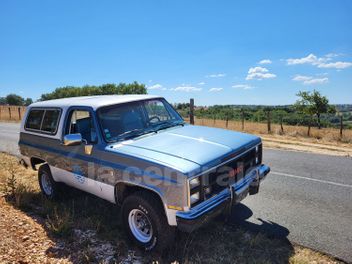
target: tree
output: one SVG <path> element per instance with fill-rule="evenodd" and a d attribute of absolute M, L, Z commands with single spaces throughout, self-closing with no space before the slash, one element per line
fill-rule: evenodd
<path fill-rule="evenodd" d="M 146 94 L 147 90 L 144 84 L 141 84 L 137 82 L 134 82 L 129 84 L 123 83 L 117 84 L 119 85 L 113 84 L 105 84 L 97 86 L 86 85 L 82 87 L 69 86 L 56 88 L 53 92 L 41 95 L 41 101 L 62 98 L 82 96 L 101 95 L 125 94 Z"/>
<path fill-rule="evenodd" d="M 10 94 L 6 96 L 6 100 L 7 104 L 11 105 L 15 105 L 22 106 L 24 105 L 24 100 L 21 96 L 14 94 Z"/>
<path fill-rule="evenodd" d="M 33 103 L 33 102 L 32 98 L 26 98 L 24 102 L 24 105 L 27 106 Z"/>
<path fill-rule="evenodd" d="M 301 91 L 296 95 L 301 98 L 296 101 L 295 106 L 297 110 L 308 115 L 312 118 L 314 115 L 317 117 L 318 127 L 320 130 L 321 126 L 321 114 L 328 113 L 334 113 L 335 109 L 331 106 L 329 104 L 328 98 L 320 94 L 321 93 L 313 89 L 313 92 L 305 91 Z"/>
<path fill-rule="evenodd" d="M 6 98 L 4 97 L 0 97 L 0 105 L 6 105 L 7 103 Z"/>

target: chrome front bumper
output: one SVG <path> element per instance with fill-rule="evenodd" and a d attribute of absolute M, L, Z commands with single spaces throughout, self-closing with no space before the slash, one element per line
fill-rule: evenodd
<path fill-rule="evenodd" d="M 176 213 L 177 225 L 180 230 L 188 232 L 192 231 L 200 226 L 209 219 L 219 214 L 229 205 L 238 203 L 242 200 L 249 194 L 254 194 L 258 193 L 259 189 L 260 182 L 264 180 L 270 171 L 270 167 L 263 164 L 255 168 L 242 179 L 236 183 L 230 186 L 221 192 L 217 195 L 207 200 L 196 206 L 188 211 L 180 211 Z"/>

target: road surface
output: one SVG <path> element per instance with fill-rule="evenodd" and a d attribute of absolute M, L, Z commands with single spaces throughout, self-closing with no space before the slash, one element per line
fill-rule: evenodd
<path fill-rule="evenodd" d="M 234 209 L 230 223 L 236 225 L 256 231 L 266 232 L 270 235 L 287 237 L 289 241 L 320 251 L 325 252 L 339 258 L 352 263 L 352 158 L 313 154 L 280 150 L 264 149 L 264 162 L 270 166 L 272 171 L 261 185 L 259 194 L 247 197 L 243 202 Z M 0 151 L 5 151 L 14 154 L 18 154 L 17 147 L 19 124 L 0 123 Z"/>

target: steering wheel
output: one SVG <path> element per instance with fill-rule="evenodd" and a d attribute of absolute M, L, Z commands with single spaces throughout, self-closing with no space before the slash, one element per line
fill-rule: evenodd
<path fill-rule="evenodd" d="M 158 121 L 156 122 L 160 122 L 161 121 L 159 117 L 157 116 L 152 116 L 154 117 L 150 117 L 148 120 L 149 123 L 151 123 L 151 121 L 155 119 L 156 120 Z"/>

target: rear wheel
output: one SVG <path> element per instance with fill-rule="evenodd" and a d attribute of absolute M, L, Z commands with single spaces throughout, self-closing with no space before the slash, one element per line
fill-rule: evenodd
<path fill-rule="evenodd" d="M 53 200 L 59 197 L 59 190 L 60 188 L 59 183 L 55 182 L 53 178 L 50 169 L 50 167 L 46 164 L 42 165 L 41 165 L 38 171 L 38 179 L 41 191 L 45 197 L 51 200 Z"/>
<path fill-rule="evenodd" d="M 141 191 L 128 196 L 123 203 L 122 208 L 122 219 L 124 227 L 131 239 L 139 246 L 148 251 L 154 250 L 161 251 L 169 246 L 174 241 L 175 231 L 174 227 L 169 226 L 161 203 L 155 196 L 147 192 Z"/>

